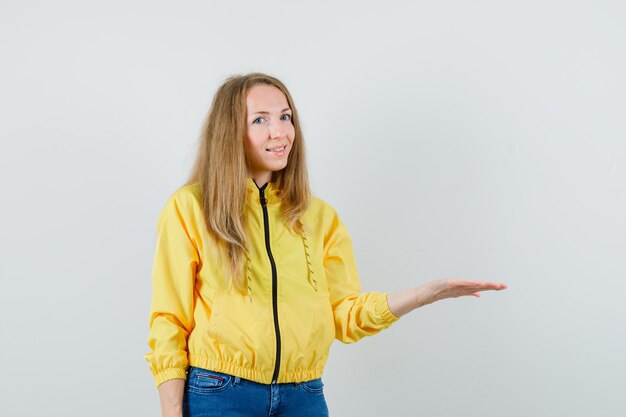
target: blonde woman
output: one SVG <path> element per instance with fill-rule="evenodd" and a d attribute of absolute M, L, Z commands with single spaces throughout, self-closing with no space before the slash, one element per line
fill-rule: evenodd
<path fill-rule="evenodd" d="M 198 416 L 328 416 L 321 376 L 334 338 L 348 344 L 379 332 L 413 309 L 448 297 L 479 296 L 480 291 L 505 289 L 505 284 L 460 280 L 438 280 L 399 292 L 361 292 L 350 235 L 332 205 L 310 194 L 303 136 L 299 116 L 289 91 L 277 78 L 257 73 L 230 77 L 218 88 L 202 131 L 196 161 L 187 183 L 170 195 L 158 219 L 158 235 L 152 274 L 153 294 L 151 307 L 148 362 L 158 388 L 163 417 Z"/>

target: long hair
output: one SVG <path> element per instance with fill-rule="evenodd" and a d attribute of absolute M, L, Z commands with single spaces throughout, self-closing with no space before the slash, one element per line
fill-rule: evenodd
<path fill-rule="evenodd" d="M 226 282 L 230 280 L 240 292 L 247 293 L 242 272 L 248 241 L 245 231 L 246 219 L 244 215 L 247 195 L 247 179 L 250 165 L 245 153 L 244 143 L 247 129 L 247 93 L 253 86 L 261 84 L 275 86 L 283 92 L 291 109 L 295 135 L 285 168 L 272 174 L 272 182 L 278 190 L 281 201 L 280 211 L 288 227 L 299 233 L 305 233 L 305 227 L 300 218 L 310 204 L 310 192 L 303 137 L 298 113 L 290 93 L 280 80 L 261 72 L 228 77 L 215 94 L 200 135 L 195 162 L 185 185 L 199 182 L 204 216 L 208 231 L 215 240 L 217 250 L 213 253 L 224 274 Z"/>

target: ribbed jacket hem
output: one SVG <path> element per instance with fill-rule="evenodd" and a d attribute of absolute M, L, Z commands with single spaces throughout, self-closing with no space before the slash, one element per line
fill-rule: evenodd
<path fill-rule="evenodd" d="M 191 366 L 207 369 L 236 376 L 256 382 L 270 385 L 272 376 L 272 370 L 262 371 L 248 368 L 235 364 L 203 356 L 195 355 L 189 355 L 189 362 Z M 300 369 L 287 372 L 280 372 L 277 383 L 287 383 L 300 382 L 320 378 L 323 373 L 323 368 L 315 369 Z"/>

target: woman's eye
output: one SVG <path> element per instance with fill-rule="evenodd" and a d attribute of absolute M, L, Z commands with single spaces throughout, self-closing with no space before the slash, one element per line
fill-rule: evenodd
<path fill-rule="evenodd" d="M 253 122 L 253 124 L 261 124 L 263 122 L 263 118 L 261 117 L 256 118 Z"/>
<path fill-rule="evenodd" d="M 289 114 L 285 114 L 281 116 L 281 120 L 291 120 L 291 115 Z"/>

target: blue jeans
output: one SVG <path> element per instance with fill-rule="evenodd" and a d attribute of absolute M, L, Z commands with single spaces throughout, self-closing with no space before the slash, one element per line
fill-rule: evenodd
<path fill-rule="evenodd" d="M 292 383 L 264 384 L 227 374 L 191 366 L 188 370 L 183 399 L 183 417 L 190 417 L 245 417 L 293 417 L 328 417 L 328 410 L 323 391 L 323 384 L 321 378 L 304 382 Z"/>

